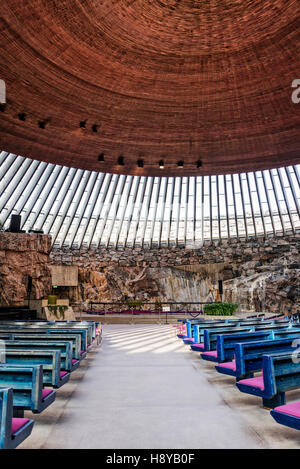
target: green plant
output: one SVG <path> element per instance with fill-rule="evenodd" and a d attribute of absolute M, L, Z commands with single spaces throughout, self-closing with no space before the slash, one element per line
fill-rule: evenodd
<path fill-rule="evenodd" d="M 214 303 L 206 304 L 204 307 L 204 314 L 208 315 L 223 316 L 232 316 L 238 309 L 238 304 L 236 303 L 232 303 L 223 302 L 219 303 Z"/>
<path fill-rule="evenodd" d="M 68 306 L 64 305 L 48 305 L 48 310 L 58 319 L 64 319 L 65 317 L 65 312 L 68 308 Z"/>

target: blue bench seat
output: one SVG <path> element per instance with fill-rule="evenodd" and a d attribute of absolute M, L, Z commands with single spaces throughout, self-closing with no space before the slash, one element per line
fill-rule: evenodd
<path fill-rule="evenodd" d="M 253 377 L 253 372 L 258 372 L 262 370 L 262 359 L 263 355 L 268 354 L 279 353 L 285 351 L 290 351 L 297 350 L 293 346 L 295 339 L 300 339 L 300 331 L 291 329 L 288 331 L 273 331 L 272 333 L 276 339 L 272 340 L 253 341 L 245 342 L 236 340 L 234 357 L 236 361 L 236 370 L 234 372 L 225 366 L 216 365 L 216 370 L 220 373 L 235 376 L 237 380 Z"/>
<path fill-rule="evenodd" d="M 43 388 L 43 371 L 41 365 L 17 365 L 0 364 L 0 386 L 5 387 L 13 388 L 13 397 L 14 417 L 24 417 L 24 410 L 30 410 L 34 413 L 42 413 L 47 407 L 53 403 L 56 397 L 56 391 L 51 388 Z"/>
<path fill-rule="evenodd" d="M 194 338 L 190 337 L 185 337 L 187 338 L 183 338 L 183 342 L 188 345 L 194 342 Z"/>
<path fill-rule="evenodd" d="M 282 425 L 298 430 L 300 430 L 300 401 L 296 401 L 288 404 L 283 405 L 271 410 L 270 414 L 274 418 L 276 422 Z"/>
<path fill-rule="evenodd" d="M 220 363 L 214 367 L 216 368 L 218 372 L 228 375 L 232 376 L 236 376 L 236 362 L 235 360 L 227 362 L 221 363 Z"/>
<path fill-rule="evenodd" d="M 0 449 L 14 449 L 20 444 L 31 434 L 34 423 L 34 421 L 30 419 L 26 418 L 21 418 L 13 417 L 13 390 L 10 388 L 0 388 Z"/>
<path fill-rule="evenodd" d="M 262 360 L 262 375 L 257 377 L 244 379 L 237 382 L 236 385 L 241 392 L 261 397 L 263 401 L 264 406 L 272 409 L 286 404 L 285 399 L 285 393 L 290 390 L 295 389 L 300 387 L 300 365 L 296 359 L 300 353 L 294 350 L 293 352 L 286 352 L 269 355 L 263 355 Z"/>
<path fill-rule="evenodd" d="M 215 362 L 219 362 L 218 361 L 217 351 L 215 350 L 211 351 L 207 351 L 202 353 L 201 354 L 202 359 L 209 361 Z"/>
<path fill-rule="evenodd" d="M 204 351 L 204 344 L 202 343 L 198 343 L 196 344 L 191 344 L 191 350 L 199 352 Z"/>

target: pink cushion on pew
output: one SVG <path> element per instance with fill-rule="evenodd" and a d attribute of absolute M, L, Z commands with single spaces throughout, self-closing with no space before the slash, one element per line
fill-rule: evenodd
<path fill-rule="evenodd" d="M 194 349 L 195 348 L 198 348 L 202 350 L 204 349 L 204 344 L 193 344 Z"/>
<path fill-rule="evenodd" d="M 222 367 L 234 370 L 236 370 L 236 364 L 235 360 L 234 360 L 230 362 L 220 363 L 217 365 L 220 367 Z"/>
<path fill-rule="evenodd" d="M 205 355 L 213 356 L 217 357 L 217 351 L 207 351 L 209 352 L 204 352 Z"/>
<path fill-rule="evenodd" d="M 263 376 L 259 376 L 259 377 L 245 379 L 238 382 L 246 385 L 256 387 L 261 389 L 262 390 L 264 389 L 264 385 Z"/>
<path fill-rule="evenodd" d="M 86 352 L 83 350 L 80 351 L 81 355 L 82 354 Z"/>
<path fill-rule="evenodd" d="M 42 392 L 42 399 L 45 399 L 49 394 L 53 392 L 53 390 L 51 389 L 43 389 Z"/>
<path fill-rule="evenodd" d="M 300 418 L 300 402 L 298 401 L 296 402 L 295 402 L 277 407 L 274 410 L 278 412 L 294 416 Z"/>
<path fill-rule="evenodd" d="M 25 418 L 13 418 L 12 421 L 12 428 L 11 433 L 12 435 L 16 433 L 19 430 L 26 424 L 29 422 L 29 419 Z"/>
<path fill-rule="evenodd" d="M 78 362 L 80 360 L 74 359 L 72 359 L 72 364 L 74 364 Z"/>
<path fill-rule="evenodd" d="M 65 376 L 67 373 L 66 371 L 62 371 L 61 370 L 60 375 L 61 378 Z"/>

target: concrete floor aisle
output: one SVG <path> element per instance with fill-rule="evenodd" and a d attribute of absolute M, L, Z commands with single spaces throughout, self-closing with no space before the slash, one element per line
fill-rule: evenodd
<path fill-rule="evenodd" d="M 42 414 L 33 417 L 36 421 L 32 436 L 22 444 L 19 448 L 106 448 L 110 449 L 169 448 L 255 448 L 272 447 L 252 421 L 248 422 L 245 416 L 249 414 L 238 405 L 236 410 L 225 397 L 230 385 L 231 393 L 238 393 L 234 397 L 240 396 L 232 381 L 221 380 L 219 388 L 213 381 L 216 373 L 212 364 L 207 365 L 177 339 L 170 326 L 160 325 L 104 325 L 102 346 L 93 349 L 65 386 L 57 391 L 57 398 L 54 404 Z M 265 414 L 265 421 L 276 427 L 271 418 Z M 249 406 L 255 408 L 260 404 L 256 401 Z"/>

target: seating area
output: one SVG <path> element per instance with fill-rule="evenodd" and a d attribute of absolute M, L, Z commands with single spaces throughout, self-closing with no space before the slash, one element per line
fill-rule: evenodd
<path fill-rule="evenodd" d="M 293 322 L 292 318 L 267 320 L 250 318 L 236 321 L 224 320 L 222 325 L 220 321 L 204 321 L 186 320 L 185 331 L 183 331 L 182 324 L 178 324 L 178 332 L 177 337 L 182 340 L 184 344 L 189 345 L 191 350 L 199 353 L 199 357 L 203 360 L 213 362 L 218 373 L 234 377 L 236 386 L 240 392 L 261 398 L 263 408 L 270 410 L 270 416 L 280 424 L 300 431 L 300 400 L 286 403 L 286 394 L 290 391 L 300 389 L 300 355 L 299 351 L 300 327 L 299 322 Z"/>
<path fill-rule="evenodd" d="M 101 344 L 102 336 L 101 323 L 92 321 L 1 321 L 0 327 L 0 449 L 13 449 L 29 437 L 32 431 L 34 424 L 34 414 L 40 414 L 55 401 L 57 393 L 69 380 L 85 358 L 91 348 Z M 25 410 L 32 412 L 33 418 L 29 419 L 24 417 Z"/>

